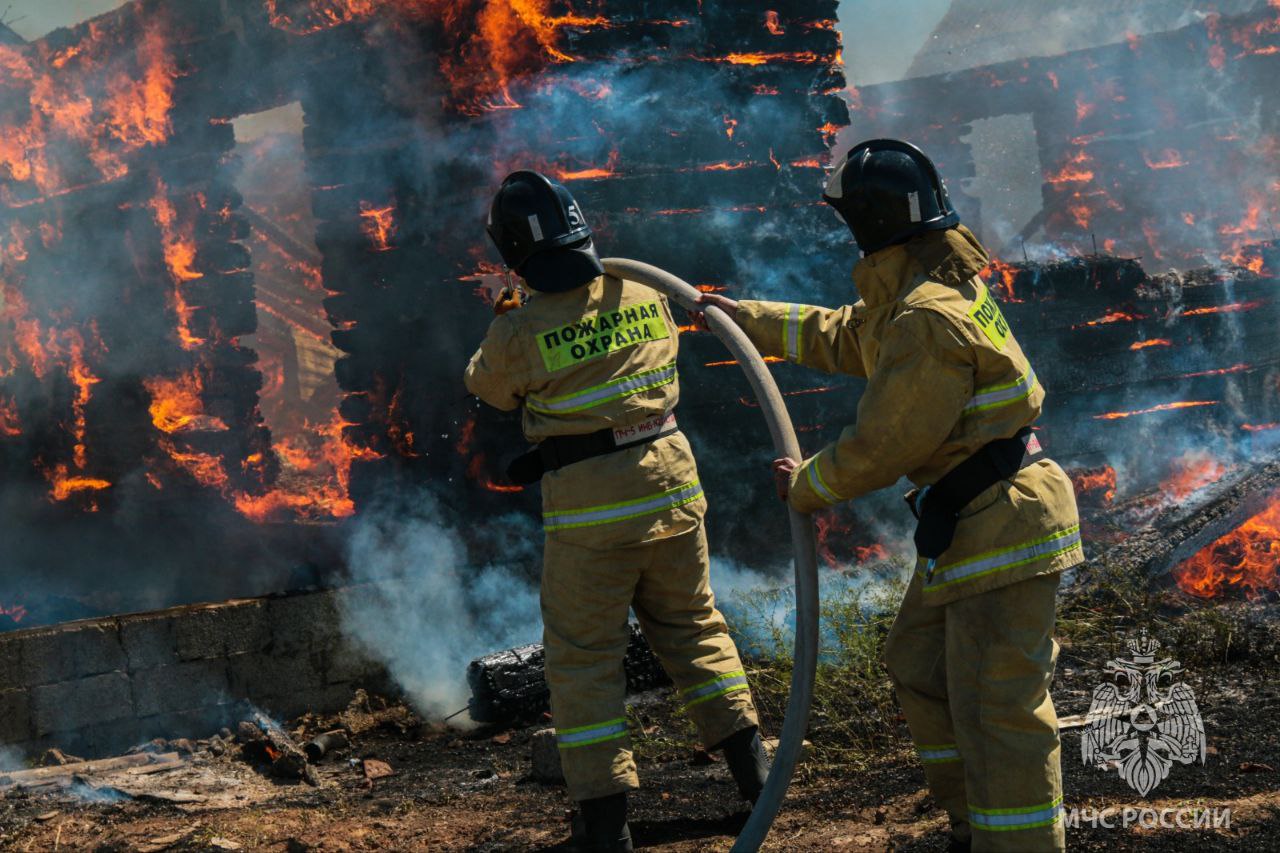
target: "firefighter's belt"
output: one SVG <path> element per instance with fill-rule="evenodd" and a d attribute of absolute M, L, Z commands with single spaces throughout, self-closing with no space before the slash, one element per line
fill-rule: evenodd
<path fill-rule="evenodd" d="M 674 413 L 653 417 L 640 424 L 626 427 L 610 428 L 584 435 L 549 437 L 538 444 L 535 448 L 513 460 L 507 468 L 508 479 L 517 484 L 528 485 L 539 481 L 544 474 L 589 459 L 655 441 L 677 431 L 678 427 Z"/>
<path fill-rule="evenodd" d="M 1034 438 L 1031 428 L 1024 428 L 1013 437 L 990 442 L 955 467 L 934 484 L 907 494 L 906 499 L 918 521 L 914 539 L 918 555 L 926 559 L 936 560 L 949 548 L 954 538 L 960 514 L 976 497 L 996 483 L 1011 479 L 1018 471 L 1042 458 L 1038 441 L 1033 442 L 1029 451 L 1028 442 Z"/>

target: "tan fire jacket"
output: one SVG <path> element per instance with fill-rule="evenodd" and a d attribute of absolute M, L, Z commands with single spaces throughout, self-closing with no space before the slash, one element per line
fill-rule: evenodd
<path fill-rule="evenodd" d="M 800 511 L 814 511 L 891 485 L 904 475 L 920 487 L 932 484 L 989 441 L 1012 436 L 1038 418 L 1045 395 L 993 297 L 977 275 L 989 259 L 969 230 L 962 227 L 928 235 L 865 257 L 853 270 L 861 302 L 835 310 L 807 305 L 741 301 L 737 320 L 762 352 L 821 370 L 867 377 L 868 382 L 859 404 L 856 424 L 845 429 L 837 441 L 805 461 L 792 481 L 790 504 Z M 1045 458 L 978 496 L 963 512 L 952 546 L 931 566 L 921 559 L 927 603 L 941 604 L 1037 575 L 1062 570 L 1083 560 L 1074 489 L 1060 466 Z"/>
<path fill-rule="evenodd" d="M 534 444 L 552 436 L 583 435 L 609 428 L 624 445 L 640 437 L 674 411 L 680 395 L 676 363 L 679 330 L 664 296 L 638 283 L 603 276 L 583 287 L 561 294 L 535 294 L 525 307 L 495 318 L 480 349 L 474 354 L 464 376 L 468 389 L 489 404 L 508 412 L 523 405 L 523 431 Z M 706 509 L 693 454 L 684 435 L 676 432 L 652 442 L 573 464 L 543 476 L 544 529 L 553 537 L 594 548 L 622 546 L 673 536 L 696 528 Z"/>

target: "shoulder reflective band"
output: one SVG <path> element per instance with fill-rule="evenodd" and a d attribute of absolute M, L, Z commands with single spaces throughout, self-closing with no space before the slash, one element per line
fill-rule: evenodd
<path fill-rule="evenodd" d="M 671 509 L 694 502 L 704 495 L 700 482 L 696 481 L 652 496 L 609 505 L 573 510 L 544 513 L 544 530 L 549 531 L 586 527 L 618 522 Z"/>
<path fill-rule="evenodd" d="M 673 362 L 659 368 L 625 376 L 587 389 L 547 400 L 529 396 L 525 406 L 534 411 L 549 414 L 568 414 L 592 408 L 645 391 L 671 384 L 677 380 L 677 365 Z"/>
<path fill-rule="evenodd" d="M 968 313 L 997 350 L 1003 350 L 1010 336 L 1010 329 L 998 305 L 986 286 L 980 279 L 975 278 L 973 281 L 978 291 L 977 299 Z"/>
<path fill-rule="evenodd" d="M 1036 386 L 1037 380 L 1033 370 L 1028 366 L 1027 372 L 1015 381 L 1004 384 L 979 388 L 963 412 L 968 414 L 1000 407 L 1020 401 L 1029 397 Z"/>
<path fill-rule="evenodd" d="M 787 316 L 784 321 L 783 336 L 783 348 L 784 356 L 787 360 L 799 363 L 800 359 L 802 336 L 802 322 L 807 306 L 800 304 L 788 304 L 787 309 Z"/>
<path fill-rule="evenodd" d="M 980 555 L 952 565 L 935 567 L 931 581 L 926 582 L 926 592 L 962 581 L 969 580 L 1055 556 L 1081 546 L 1080 525 L 1075 525 L 1067 529 L 1032 542 Z"/>
<path fill-rule="evenodd" d="M 845 500 L 827 485 L 821 474 L 819 463 L 821 453 L 810 459 L 806 472 L 807 480 L 812 490 L 823 500 L 829 504 L 841 503 Z"/>
<path fill-rule="evenodd" d="M 1050 802 L 1024 808 L 1008 809 L 979 809 L 971 805 L 969 807 L 971 825 L 973 829 L 988 831 L 1006 831 L 1021 830 L 1053 825 L 1063 818 L 1062 797 L 1060 796 Z"/>
<path fill-rule="evenodd" d="M 686 701 L 684 708 L 688 708 L 727 694 L 750 689 L 744 670 L 738 670 L 717 677 L 698 685 L 681 690 L 681 695 Z"/>
<path fill-rule="evenodd" d="M 627 735 L 627 724 L 625 718 L 618 718 L 604 722 L 570 729 L 557 729 L 556 735 L 557 744 L 560 749 L 566 749 L 580 747 L 622 738 Z"/>
<path fill-rule="evenodd" d="M 917 751 L 922 763 L 932 764 L 958 762 L 962 760 L 956 744 L 945 744 L 943 745 L 917 745 Z"/>
<path fill-rule="evenodd" d="M 616 310 L 589 315 L 562 327 L 544 330 L 536 335 L 537 346 L 547 372 L 554 372 L 582 362 L 605 356 L 610 352 L 642 343 L 670 338 L 670 332 L 657 301 L 621 306 Z"/>

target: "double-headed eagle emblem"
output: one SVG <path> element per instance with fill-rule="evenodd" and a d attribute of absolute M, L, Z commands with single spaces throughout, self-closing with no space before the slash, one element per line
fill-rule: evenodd
<path fill-rule="evenodd" d="M 1161 644 L 1143 629 L 1139 637 L 1125 640 L 1132 659 L 1113 659 L 1105 665 L 1108 680 L 1095 689 L 1082 741 L 1083 763 L 1105 768 L 1114 764 L 1121 776 L 1141 795 L 1145 796 L 1167 777 L 1174 763 L 1187 764 L 1205 760 L 1206 744 L 1205 732 L 1194 695 L 1189 686 L 1175 679 L 1182 671 L 1182 663 L 1166 658 L 1156 661 L 1156 653 Z"/>

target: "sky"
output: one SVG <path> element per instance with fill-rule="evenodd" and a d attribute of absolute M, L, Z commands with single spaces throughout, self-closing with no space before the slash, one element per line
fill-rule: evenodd
<path fill-rule="evenodd" d="M 856 86 L 899 79 L 905 73 L 915 54 L 950 5 L 949 0 L 840 0 L 840 14 L 849 82 Z M 73 24 L 121 5 L 123 0 L 0 0 L 0 19 L 27 40 L 41 37 L 56 27 Z"/>

